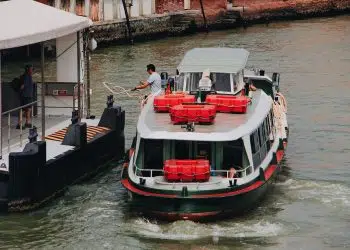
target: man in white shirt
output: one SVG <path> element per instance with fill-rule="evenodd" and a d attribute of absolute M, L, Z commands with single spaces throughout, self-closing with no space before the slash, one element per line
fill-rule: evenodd
<path fill-rule="evenodd" d="M 143 89 L 148 87 L 149 86 L 150 86 L 152 95 L 155 95 L 159 93 L 161 89 L 161 79 L 160 75 L 156 72 L 155 66 L 153 64 L 149 64 L 148 66 L 147 64 L 147 71 L 150 76 L 149 77 L 146 81 L 140 81 L 140 85 L 131 90 L 134 91 L 138 89 Z"/>

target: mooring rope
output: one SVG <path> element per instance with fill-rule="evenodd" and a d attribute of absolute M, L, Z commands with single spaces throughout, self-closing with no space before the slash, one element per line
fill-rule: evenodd
<path fill-rule="evenodd" d="M 113 84 L 113 87 L 107 86 L 112 84 L 104 82 L 103 81 L 103 86 L 114 95 L 125 95 L 131 98 L 136 98 L 140 100 L 142 100 L 144 98 L 144 94 L 138 94 L 134 95 L 130 94 L 131 90 L 127 89 L 126 89 L 123 87 Z M 111 88 L 117 88 L 121 90 L 116 90 Z"/>

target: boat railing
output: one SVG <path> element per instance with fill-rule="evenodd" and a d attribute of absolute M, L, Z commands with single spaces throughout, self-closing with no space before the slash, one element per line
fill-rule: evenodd
<path fill-rule="evenodd" d="M 217 170 L 210 170 L 211 177 L 212 176 L 220 176 L 228 178 L 241 178 L 250 174 L 254 171 L 253 166 L 247 166 L 247 167 L 243 169 Z M 141 177 L 150 177 L 163 176 L 164 174 L 164 170 L 162 169 L 145 169 L 139 168 L 135 163 L 134 165 L 134 172 L 136 176 Z M 144 175 L 143 176 L 144 173 L 148 173 Z"/>
<path fill-rule="evenodd" d="M 28 104 L 20 106 L 2 113 L 1 115 L 3 116 L 7 116 L 7 141 L 6 139 L 7 145 L 7 150 L 8 154 L 10 152 L 11 140 L 15 138 L 19 137 L 19 144 L 21 148 L 23 144 L 24 135 L 23 122 L 23 109 L 30 107 L 33 107 L 34 105 L 39 103 L 39 101 L 35 101 Z M 19 136 L 18 133 L 12 135 L 11 130 L 12 122 L 12 118 L 11 114 L 13 114 L 14 113 L 18 114 L 18 124 L 22 124 L 22 126 L 19 126 Z M 2 158 L 3 144 L 3 136 L 2 136 L 1 136 L 0 149 L 1 154 L 0 158 Z M 31 112 L 30 116 L 32 120 L 34 116 L 34 108 L 31 108 Z M 1 128 L 1 134 L 2 135 L 3 131 L 3 128 Z M 33 125 L 33 120 L 32 122 L 32 127 Z"/>

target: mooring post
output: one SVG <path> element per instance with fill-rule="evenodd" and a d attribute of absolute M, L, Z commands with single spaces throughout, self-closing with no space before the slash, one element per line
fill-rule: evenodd
<path fill-rule="evenodd" d="M 203 0 L 200 0 L 201 9 L 203 17 L 205 28 L 206 32 L 209 32 L 208 27 L 207 21 L 206 19 L 204 7 L 203 2 Z"/>
<path fill-rule="evenodd" d="M 131 28 L 130 24 L 129 15 L 127 8 L 126 1 L 124 0 L 122 0 L 124 10 L 127 24 L 128 35 L 128 39 L 129 39 L 131 45 L 133 45 L 134 44 L 132 36 Z"/>

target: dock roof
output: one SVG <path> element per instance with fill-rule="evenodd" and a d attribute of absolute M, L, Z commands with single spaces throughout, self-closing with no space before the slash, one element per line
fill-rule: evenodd
<path fill-rule="evenodd" d="M 35 1 L 27 0 L 12 0 L 10 1 L 0 2 L 0 50 L 5 49 L 23 46 L 53 39 L 77 32 L 92 25 L 92 22 L 89 18 L 80 16 L 64 11 L 55 8 Z"/>
<path fill-rule="evenodd" d="M 248 59 L 249 53 L 246 49 L 228 48 L 196 48 L 187 52 L 178 67 L 179 73 L 202 72 L 207 69 L 211 72 L 224 73 L 236 73 L 243 69 L 246 65 Z"/>

